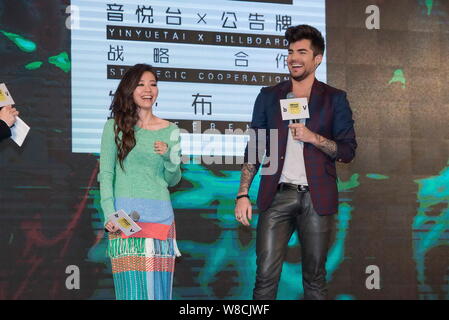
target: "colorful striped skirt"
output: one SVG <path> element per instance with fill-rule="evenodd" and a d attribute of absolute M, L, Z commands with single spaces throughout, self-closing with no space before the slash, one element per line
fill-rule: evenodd
<path fill-rule="evenodd" d="M 112 233 L 109 234 L 108 254 L 111 259 L 113 276 L 116 295 L 116 300 L 171 300 L 172 296 L 172 291 L 175 257 L 180 256 L 175 237 L 175 228 L 173 224 L 170 230 L 167 240 L 161 240 L 149 238 L 131 238 L 123 239 L 120 234 Z"/>

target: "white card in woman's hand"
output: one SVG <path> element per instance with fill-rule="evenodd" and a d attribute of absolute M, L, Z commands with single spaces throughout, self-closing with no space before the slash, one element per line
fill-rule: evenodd
<path fill-rule="evenodd" d="M 16 121 L 11 129 L 11 139 L 15 142 L 21 147 L 30 129 L 30 127 L 21 119 L 17 116 L 16 117 Z"/>
<path fill-rule="evenodd" d="M 0 107 L 11 105 L 15 104 L 15 103 L 10 94 L 4 83 L 0 83 Z"/>
<path fill-rule="evenodd" d="M 135 233 L 140 231 L 141 229 L 124 210 L 120 210 L 108 216 L 109 220 L 115 224 L 126 236 L 130 236 Z"/>

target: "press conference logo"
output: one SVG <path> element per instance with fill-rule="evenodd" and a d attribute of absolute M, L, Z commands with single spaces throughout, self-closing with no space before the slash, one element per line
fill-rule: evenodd
<path fill-rule="evenodd" d="M 365 285 L 365 286 L 368 290 L 372 290 L 374 289 L 378 290 L 381 289 L 380 284 L 380 268 L 376 265 L 370 265 L 366 267 L 365 272 L 365 273 L 370 275 L 366 278 Z"/>
<path fill-rule="evenodd" d="M 68 290 L 76 290 L 80 289 L 80 271 L 78 266 L 74 265 L 68 265 L 66 268 L 65 273 L 70 275 L 66 278 L 65 285 Z"/>
<path fill-rule="evenodd" d="M 72 30 L 76 29 L 80 29 L 80 10 L 78 6 L 72 5 L 70 5 L 66 7 L 65 13 L 69 15 L 66 20 L 65 24 L 67 29 Z"/>
<path fill-rule="evenodd" d="M 366 7 L 365 13 L 370 15 L 367 18 L 365 22 L 366 28 L 369 30 L 374 30 L 372 29 L 379 30 L 380 28 L 380 10 L 378 6 L 374 5 L 370 5 Z"/>

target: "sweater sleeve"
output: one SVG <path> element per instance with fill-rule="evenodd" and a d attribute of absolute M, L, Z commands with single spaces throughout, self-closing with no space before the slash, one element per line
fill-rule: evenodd
<path fill-rule="evenodd" d="M 175 186 L 179 182 L 181 178 L 181 170 L 180 166 L 181 160 L 181 147 L 180 132 L 179 128 L 175 128 L 171 133 L 168 151 L 162 155 L 164 162 L 164 179 L 168 184 L 169 187 Z"/>
<path fill-rule="evenodd" d="M 115 143 L 114 120 L 110 119 L 106 123 L 104 127 L 101 142 L 100 165 L 100 169 L 98 179 L 100 186 L 101 205 L 105 219 L 104 223 L 105 225 L 110 214 L 116 211 L 114 204 L 114 193 L 113 189 L 115 174 L 115 168 L 117 160 L 117 148 Z"/>
<path fill-rule="evenodd" d="M 11 131 L 9 127 L 5 121 L 1 120 L 0 121 L 0 141 L 4 139 L 9 138 L 11 135 Z"/>

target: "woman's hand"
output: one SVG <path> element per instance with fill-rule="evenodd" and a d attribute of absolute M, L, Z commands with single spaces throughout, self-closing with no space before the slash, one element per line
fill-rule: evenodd
<path fill-rule="evenodd" d="M 154 151 L 158 154 L 162 155 L 166 153 L 168 149 L 168 145 L 165 143 L 161 141 L 156 141 L 154 144 Z"/>
<path fill-rule="evenodd" d="M 20 115 L 19 114 L 19 112 L 14 108 L 10 105 L 8 105 L 0 109 L 0 120 L 3 120 L 10 128 L 16 121 L 16 116 Z"/>
<path fill-rule="evenodd" d="M 109 221 L 105 226 L 105 228 L 110 232 L 114 232 L 112 233 L 119 231 L 119 229 L 113 222 Z"/>

